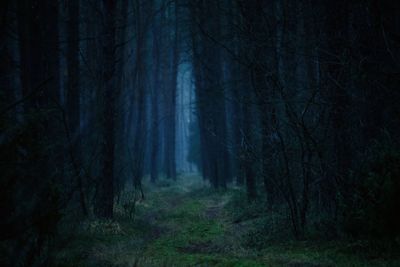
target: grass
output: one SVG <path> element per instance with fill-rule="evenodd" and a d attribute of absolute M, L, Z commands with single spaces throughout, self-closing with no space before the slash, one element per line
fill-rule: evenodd
<path fill-rule="evenodd" d="M 74 239 L 56 257 L 57 266 L 222 266 L 295 266 L 299 267 L 318 266 L 400 266 L 400 258 L 391 258 L 380 255 L 372 258 L 370 253 L 360 253 L 354 250 L 351 244 L 336 242 L 274 242 L 260 249 L 255 249 L 246 245 L 246 241 L 257 223 L 252 222 L 234 223 L 234 218 L 232 214 L 232 197 L 237 195 L 236 191 L 230 190 L 223 192 L 216 192 L 209 189 L 205 189 L 199 184 L 186 182 L 175 184 L 165 183 L 160 187 L 147 190 L 146 200 L 138 205 L 135 220 L 128 219 L 118 207 L 116 220 L 111 227 L 106 224 L 110 222 L 97 223 L 95 230 L 89 231 L 84 226 L 78 230 Z"/>

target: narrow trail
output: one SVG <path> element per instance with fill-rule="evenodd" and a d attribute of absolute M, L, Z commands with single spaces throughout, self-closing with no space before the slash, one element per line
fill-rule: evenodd
<path fill-rule="evenodd" d="M 235 243 L 234 236 L 231 232 L 232 226 L 225 208 L 231 197 L 230 193 L 213 193 L 208 190 L 192 184 L 188 184 L 170 188 L 162 189 L 150 193 L 148 202 L 142 204 L 142 218 L 153 228 L 152 232 L 161 233 L 155 239 L 150 241 L 136 261 L 138 266 L 264 266 L 254 259 L 243 257 L 239 255 L 231 255 L 226 253 L 234 250 Z"/>
<path fill-rule="evenodd" d="M 214 192 L 198 183 L 188 183 L 173 187 L 162 188 L 154 191 L 149 194 L 147 203 L 142 203 L 140 218 L 151 227 L 154 238 L 148 242 L 143 250 L 134 261 L 137 266 L 250 266 L 291 266 L 304 267 L 321 265 L 298 261 L 287 260 L 280 257 L 271 259 L 270 257 L 257 254 L 253 250 L 242 246 L 247 228 L 240 224 L 234 223 L 227 208 L 232 196 L 232 191 L 220 192 Z"/>
<path fill-rule="evenodd" d="M 121 207 L 117 206 L 115 211 L 116 215 L 113 222 L 89 221 L 77 234 L 74 241 L 57 256 L 57 266 L 83 266 L 104 267 L 108 266 L 133 267 L 183 267 L 187 266 L 202 267 L 216 266 L 225 267 L 235 266 L 239 267 L 276 266 L 302 267 L 333 266 L 399 266 L 376 264 L 369 259 L 363 259 L 351 254 L 343 252 L 341 244 L 311 244 L 299 242 L 293 243 L 271 244 L 260 250 L 245 244 L 253 230 L 259 228 L 260 224 L 254 224 L 256 219 L 235 220 L 232 214 L 231 202 L 238 192 L 234 190 L 221 191 L 217 192 L 204 185 L 200 180 L 184 179 L 189 182 L 163 185 L 156 187 L 147 187 L 145 200 L 137 204 L 135 218 L 129 218 Z M 265 236 L 255 236 L 260 239 L 265 239 Z"/>

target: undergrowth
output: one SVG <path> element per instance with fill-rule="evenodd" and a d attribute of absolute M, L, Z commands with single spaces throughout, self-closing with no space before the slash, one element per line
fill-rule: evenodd
<path fill-rule="evenodd" d="M 198 184 L 172 184 L 152 188 L 147 185 L 146 200 L 138 203 L 136 217 L 131 219 L 123 213 L 123 209 L 117 208 L 117 213 L 114 221 L 87 221 L 77 229 L 74 238 L 56 257 L 56 266 L 216 266 L 400 266 L 400 259 L 394 254 L 374 254 L 365 243 L 350 241 L 326 241 L 318 240 L 302 242 L 291 239 L 289 222 L 283 213 L 267 212 L 262 201 L 250 203 L 246 202 L 244 192 L 234 189 L 218 192 L 207 189 Z"/>

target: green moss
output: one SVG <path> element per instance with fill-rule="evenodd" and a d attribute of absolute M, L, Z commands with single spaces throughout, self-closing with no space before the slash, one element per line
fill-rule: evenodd
<path fill-rule="evenodd" d="M 359 253 L 351 250 L 346 243 L 332 242 L 317 243 L 303 242 L 294 242 L 286 244 L 276 244 L 265 249 L 261 253 L 267 262 L 273 266 L 286 266 L 291 263 L 296 263 L 300 266 L 304 265 L 305 266 L 341 266 L 345 267 L 350 266 L 400 266 L 400 260 L 396 259 L 389 259 L 381 258 L 371 259 L 367 254 Z"/>
<path fill-rule="evenodd" d="M 212 246 L 215 240 L 224 236 L 225 232 L 225 225 L 219 218 L 213 219 L 207 218 L 206 213 L 208 207 L 207 203 L 211 201 L 217 201 L 216 194 L 212 194 L 208 193 L 203 190 L 199 190 L 189 195 L 177 206 L 163 217 L 161 221 L 170 228 L 170 232 L 166 235 L 149 244 L 143 255 L 143 259 L 151 259 L 151 262 L 157 266 L 169 265 L 174 266 L 195 266 L 203 264 L 211 266 L 262 266 L 256 260 L 236 258 L 228 255 L 217 253 Z"/>
<path fill-rule="evenodd" d="M 232 214 L 232 206 L 226 205 L 229 199 L 238 193 L 232 191 L 218 192 L 207 190 L 184 191 L 177 187 L 163 188 L 147 194 L 146 201 L 138 204 L 136 220 L 129 219 L 122 214 L 117 214 L 117 221 L 122 231 L 110 232 L 98 232 L 94 233 L 79 231 L 75 239 L 57 255 L 57 266 L 159 266 L 218 266 L 223 267 L 234 266 L 238 267 L 255 266 L 362 266 L 400 266 L 400 260 L 381 256 L 372 259 L 370 253 L 358 253 L 347 243 L 324 242 L 320 243 L 306 242 L 268 243 L 263 248 L 258 250 L 244 245 L 245 238 L 240 239 L 240 235 L 246 235 L 252 233 L 252 229 L 259 228 L 256 220 L 248 220 L 239 225 L 232 223 L 232 217 L 248 219 L 249 207 L 243 206 L 240 214 Z M 259 206 L 250 209 L 258 211 Z M 244 232 L 236 236 L 237 231 Z M 210 212 L 212 210 L 219 212 Z"/>

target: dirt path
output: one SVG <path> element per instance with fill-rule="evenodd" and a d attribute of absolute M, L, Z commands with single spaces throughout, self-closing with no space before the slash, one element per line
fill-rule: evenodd
<path fill-rule="evenodd" d="M 89 221 L 90 228 L 86 226 L 79 230 L 74 241 L 57 256 L 58 260 L 56 266 L 83 266 L 104 267 L 109 266 L 172 267 L 199 266 L 206 267 L 211 266 L 228 267 L 235 266 L 239 267 L 274 266 L 310 267 L 323 266 L 400 266 L 396 265 L 376 264 L 372 261 L 341 252 L 342 248 L 341 244 L 329 244 L 285 243 L 272 245 L 261 250 L 256 250 L 246 245 L 246 239 L 253 230 L 259 228 L 248 221 L 235 222 L 231 214 L 230 201 L 236 192 L 230 190 L 223 192 L 216 192 L 199 183 L 187 183 L 147 189 L 146 200 L 138 204 L 134 220 L 127 217 L 122 208 L 116 207 L 116 221 L 110 222 Z"/>
<path fill-rule="evenodd" d="M 207 189 L 187 185 L 182 188 L 170 188 L 152 192 L 148 197 L 149 201 L 141 207 L 142 217 L 148 224 L 159 230 L 160 235 L 149 242 L 137 261 L 137 266 L 265 266 L 259 261 L 248 255 L 239 255 L 242 251 L 234 246 L 237 242 L 231 232 L 232 226 L 225 208 L 231 196 L 229 193 L 214 193 Z"/>

